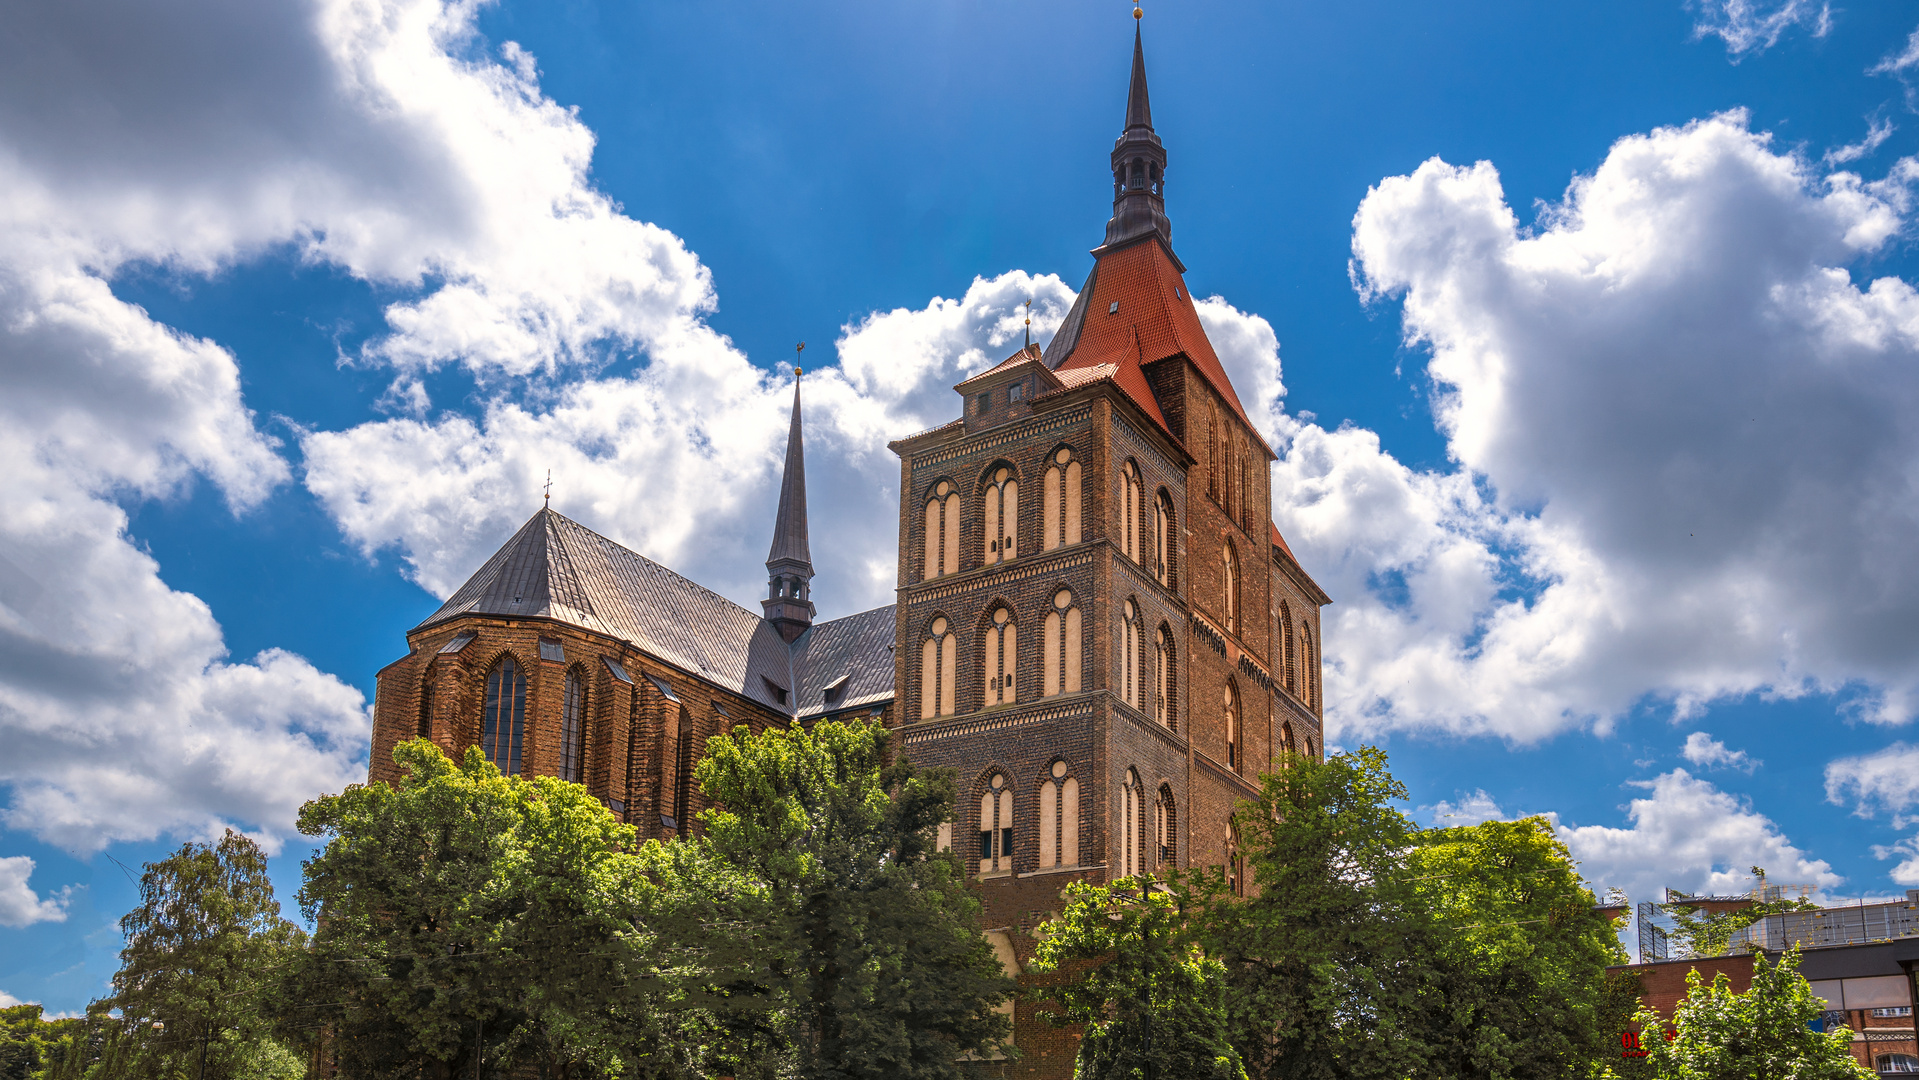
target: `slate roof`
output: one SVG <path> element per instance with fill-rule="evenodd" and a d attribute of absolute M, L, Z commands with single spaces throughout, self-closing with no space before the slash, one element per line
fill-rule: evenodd
<path fill-rule="evenodd" d="M 815 625 L 789 646 L 763 617 L 550 509 L 541 509 L 416 631 L 467 614 L 550 619 L 628 642 L 650 656 L 792 716 L 796 705 L 818 704 L 824 687 L 842 674 L 850 675 L 847 704 L 892 698 L 894 609 L 890 606 Z M 768 681 L 790 693 L 784 705 L 766 685 Z"/>

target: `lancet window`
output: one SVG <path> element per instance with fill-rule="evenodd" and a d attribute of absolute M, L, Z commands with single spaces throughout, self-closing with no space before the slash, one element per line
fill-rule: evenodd
<path fill-rule="evenodd" d="M 1015 703 L 1016 699 L 1017 627 L 1009 608 L 1000 605 L 994 611 L 986 633 L 986 642 L 983 651 L 983 665 L 982 682 L 986 707 Z"/>
<path fill-rule="evenodd" d="M 924 507 L 924 578 L 928 579 L 957 572 L 959 568 L 959 526 L 961 497 L 948 481 L 940 481 Z"/>
<path fill-rule="evenodd" d="M 511 656 L 500 659 L 489 674 L 483 713 L 482 750 L 487 759 L 497 766 L 505 776 L 519 775 L 523 746 L 526 703 L 526 682 L 522 670 Z"/>
<path fill-rule="evenodd" d="M 1143 840 L 1144 792 L 1137 770 L 1129 769 L 1122 786 L 1121 826 L 1119 840 L 1121 877 L 1131 877 L 1147 872 L 1144 860 Z"/>
<path fill-rule="evenodd" d="M 583 756 L 586 707 L 586 692 L 585 681 L 578 666 L 567 670 L 564 688 L 559 776 L 563 780 L 576 783 L 584 782 Z"/>
<path fill-rule="evenodd" d="M 1121 476 L 1120 536 L 1122 553 L 1137 563 L 1143 563 L 1142 543 L 1144 494 L 1143 483 L 1137 463 L 1129 460 L 1123 466 Z"/>
<path fill-rule="evenodd" d="M 936 616 L 929 627 L 927 636 L 922 645 L 921 666 L 920 715 L 923 720 L 955 713 L 956 671 L 956 640 L 948 620 L 943 616 Z"/>
<path fill-rule="evenodd" d="M 1064 693 L 1078 693 L 1082 688 L 1082 615 L 1071 590 L 1061 589 L 1053 597 L 1052 610 L 1045 616 L 1042 637 L 1042 696 L 1052 696 Z"/>
<path fill-rule="evenodd" d="M 1229 539 L 1223 544 L 1222 551 L 1223 616 L 1227 631 L 1236 635 L 1240 632 L 1240 617 L 1241 589 L 1239 560 L 1232 544 Z"/>
<path fill-rule="evenodd" d="M 1292 615 L 1288 604 L 1282 600 L 1280 611 L 1278 631 L 1281 653 L 1283 685 L 1288 692 L 1298 693 L 1296 670 L 1296 648 Z"/>
<path fill-rule="evenodd" d="M 1223 692 L 1223 710 L 1225 733 L 1227 765 L 1237 772 L 1243 771 L 1241 740 L 1242 734 L 1241 730 L 1240 701 L 1235 684 L 1229 679 Z"/>
<path fill-rule="evenodd" d="M 1176 731 L 1177 688 L 1176 645 L 1170 626 L 1162 623 L 1158 631 L 1155 658 L 1156 682 L 1154 700 L 1154 718 L 1163 726 Z"/>
<path fill-rule="evenodd" d="M 1122 608 L 1121 657 L 1120 668 L 1122 697 L 1129 705 L 1144 711 L 1144 674 L 1142 667 L 1143 636 L 1139 611 L 1134 601 L 1129 599 Z"/>
<path fill-rule="evenodd" d="M 1154 826 L 1156 841 L 1156 866 L 1169 869 L 1176 865 L 1176 841 L 1177 817 L 1173 795 L 1169 786 L 1161 785 L 1155 805 L 1155 817 Z"/>
<path fill-rule="evenodd" d="M 1001 466 L 994 471 L 985 489 L 983 510 L 984 536 L 983 563 L 989 566 L 1014 558 L 1017 552 L 1017 519 L 1018 482 L 1011 469 Z"/>
<path fill-rule="evenodd" d="M 1059 448 L 1053 455 L 1043 480 L 1042 549 L 1048 550 L 1081 542 L 1082 467 L 1069 448 Z"/>
<path fill-rule="evenodd" d="M 1013 795 L 1004 774 L 995 772 L 981 796 L 979 826 L 979 867 L 981 875 L 1011 872 L 1014 835 Z"/>
<path fill-rule="evenodd" d="M 1041 870 L 1079 864 L 1079 782 L 1072 776 L 1067 762 L 1056 760 L 1051 765 L 1048 776 L 1039 787 L 1039 866 Z"/>
<path fill-rule="evenodd" d="M 1176 537 L 1176 518 L 1170 494 L 1164 489 L 1160 489 L 1156 501 L 1154 520 L 1154 574 L 1160 584 L 1169 589 L 1175 587 L 1174 572 L 1174 557 Z"/>

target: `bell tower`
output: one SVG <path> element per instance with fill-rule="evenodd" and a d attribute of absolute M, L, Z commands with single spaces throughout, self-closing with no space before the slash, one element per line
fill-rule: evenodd
<path fill-rule="evenodd" d="M 1142 42 L 1137 21 L 1135 43 L 1124 127 L 1110 156 L 1114 183 L 1114 214 L 1107 224 L 1104 246 L 1111 247 L 1156 232 L 1170 246 L 1172 229 L 1165 212 L 1164 183 L 1167 155 L 1160 139 L 1153 130 Z"/>
<path fill-rule="evenodd" d="M 812 626 L 815 608 L 810 599 L 810 583 L 815 573 L 810 558 L 808 532 L 800 389 L 801 369 L 796 367 L 794 394 L 782 486 L 776 514 L 775 529 L 766 565 L 769 576 L 768 594 L 762 603 L 765 618 L 774 625 L 784 640 L 791 643 Z"/>

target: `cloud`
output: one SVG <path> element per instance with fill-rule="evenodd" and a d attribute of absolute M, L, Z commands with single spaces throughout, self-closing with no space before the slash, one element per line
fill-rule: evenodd
<path fill-rule="evenodd" d="M 1898 884 L 1910 887 L 1919 887 L 1919 835 L 1893 843 L 1888 846 L 1874 845 L 1871 850 L 1875 858 L 1882 860 L 1904 857 L 1887 875 Z"/>
<path fill-rule="evenodd" d="M 1870 118 L 1868 134 L 1859 142 L 1830 149 L 1822 157 L 1822 161 L 1827 167 L 1854 162 L 1870 156 L 1889 139 L 1896 129 L 1890 120 L 1880 117 Z"/>
<path fill-rule="evenodd" d="M 1688 6 L 1696 12 L 1694 38 L 1719 37 L 1727 48 L 1729 59 L 1736 64 L 1745 57 L 1763 52 L 1773 46 L 1786 31 L 1798 27 L 1808 27 L 1815 38 L 1827 36 L 1832 26 L 1831 4 L 1826 2 L 1814 3 L 1804 0 L 1689 0 Z"/>
<path fill-rule="evenodd" d="M 1384 454 L 1372 432 L 1297 424 L 1275 469 L 1275 516 L 1295 550 L 1339 603 L 1327 612 L 1328 705 L 1342 735 L 1415 726 L 1533 741 L 1582 723 L 1605 730 L 1639 700 L 1665 700 L 1684 716 L 1708 702 L 1756 693 L 1785 697 L 1865 685 L 1854 705 L 1866 719 L 1896 724 L 1913 716 L 1919 679 L 1919 571 L 1898 555 L 1919 523 L 1912 477 L 1919 473 L 1919 431 L 1904 421 L 1919 399 L 1919 294 L 1897 277 L 1856 284 L 1846 266 L 1880 249 L 1906 225 L 1908 167 L 1870 184 L 1847 172 L 1822 176 L 1733 113 L 1619 140 L 1598 168 L 1522 232 L 1490 162 L 1460 168 L 1435 160 L 1371 189 L 1354 219 L 1354 281 L 1366 300 L 1401 299 L 1407 344 L 1429 351 L 1435 410 L 1456 470 L 1416 473 Z"/>
<path fill-rule="evenodd" d="M 1773 879 L 1831 889 L 1844 881 L 1825 860 L 1815 859 L 1791 843 L 1774 822 L 1738 798 L 1679 768 L 1651 780 L 1634 784 L 1649 791 L 1645 797 L 1633 799 L 1626 811 L 1631 827 L 1557 824 L 1557 831 L 1581 867 L 1581 873 L 1588 881 L 1624 888 L 1634 899 L 1663 899 L 1663 889 L 1670 887 L 1693 893 L 1740 893 L 1750 888 L 1750 866 L 1765 866 Z"/>
<path fill-rule="evenodd" d="M 1430 806 L 1419 807 L 1419 812 L 1426 817 L 1430 826 L 1436 828 L 1473 825 L 1488 821 L 1503 821 L 1508 819 L 1493 797 L 1482 788 L 1461 797 L 1457 803 L 1441 800 Z"/>
<path fill-rule="evenodd" d="M 28 856 L 0 857 L 0 926 L 19 928 L 40 922 L 65 922 L 73 886 L 68 886 L 41 899 L 28 883 L 36 862 Z M 16 999 L 9 999 L 1 1004 L 8 1006 L 20 1004 Z"/>
<path fill-rule="evenodd" d="M 1905 827 L 1904 813 L 1919 803 L 1919 747 L 1896 741 L 1886 748 L 1869 754 L 1840 758 L 1829 763 L 1825 772 L 1827 800 L 1840 805 L 1849 798 L 1855 802 L 1855 812 L 1864 817 L 1882 811 L 1892 813 L 1896 827 Z"/>
<path fill-rule="evenodd" d="M 1710 768 L 1735 768 L 1751 773 L 1762 763 L 1749 757 L 1744 750 L 1735 751 L 1730 749 L 1723 743 L 1712 738 L 1706 732 L 1693 732 L 1687 738 L 1681 751 L 1686 760 L 1695 765 Z"/>

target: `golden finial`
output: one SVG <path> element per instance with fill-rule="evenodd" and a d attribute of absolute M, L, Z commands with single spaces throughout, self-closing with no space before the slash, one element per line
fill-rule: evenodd
<path fill-rule="evenodd" d="M 547 470 L 547 477 L 544 486 L 544 495 L 545 505 L 550 507 L 550 502 L 552 482 L 551 477 L 551 469 Z"/>
<path fill-rule="evenodd" d="M 1029 297 L 1024 303 L 1025 309 L 1025 341 L 1027 348 L 1031 347 L 1030 327 L 1031 323 L 1030 312 L 1032 301 Z"/>
<path fill-rule="evenodd" d="M 795 375 L 797 378 L 804 373 L 798 362 L 803 351 L 806 346 L 803 340 L 796 345 L 796 358 Z"/>
<path fill-rule="evenodd" d="M 1141 8 L 1137 2 L 1134 9 L 1133 14 L 1136 21 L 1142 19 L 1143 15 Z"/>

